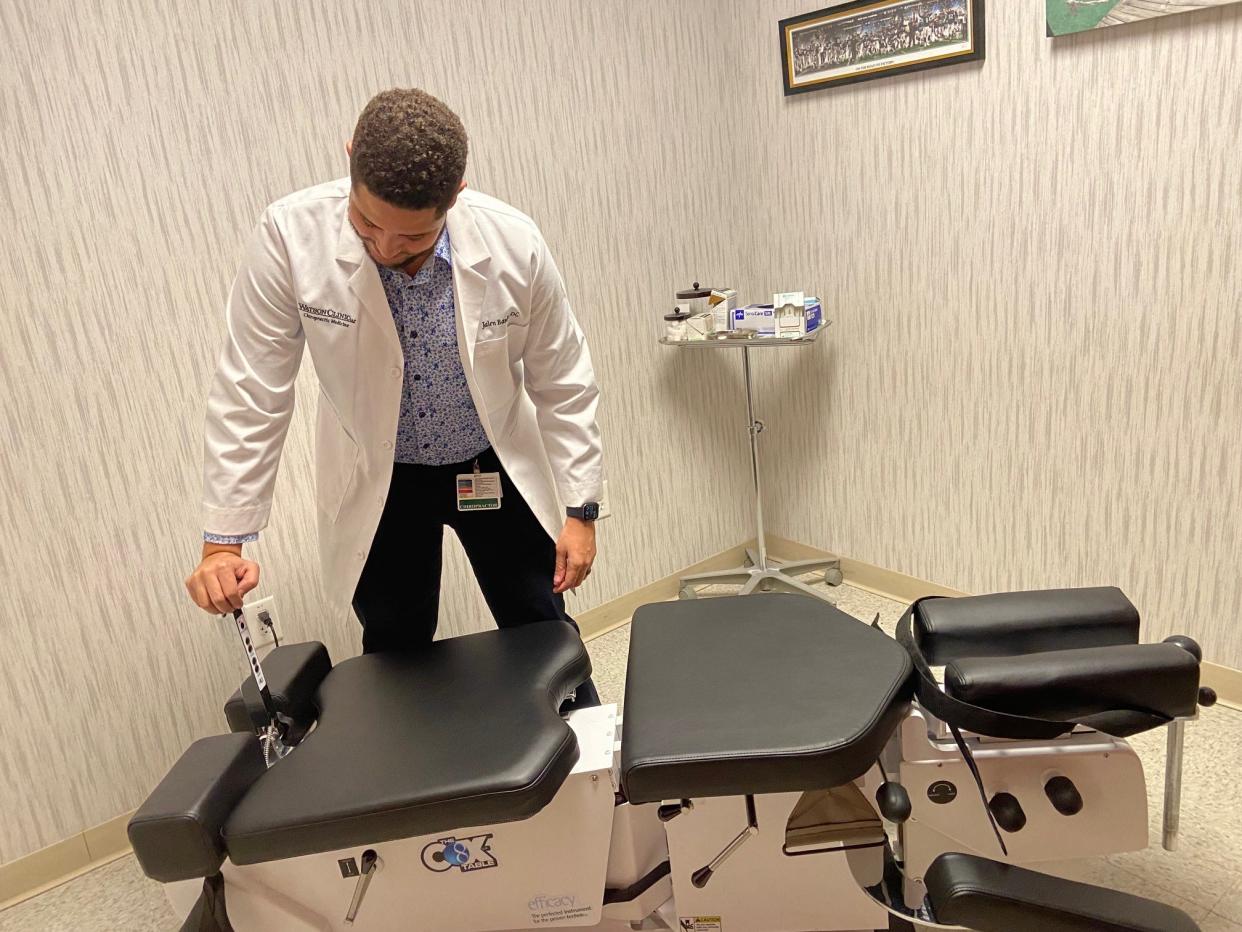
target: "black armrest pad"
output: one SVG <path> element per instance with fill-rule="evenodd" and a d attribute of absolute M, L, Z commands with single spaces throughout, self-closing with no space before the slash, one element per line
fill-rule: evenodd
<path fill-rule="evenodd" d="M 277 710 L 290 718 L 301 733 L 309 728 L 319 714 L 314 702 L 315 692 L 332 666 L 326 647 L 317 641 L 292 644 L 284 644 L 271 650 L 262 660 L 263 672 Z M 224 709 L 230 731 L 255 733 L 269 723 L 252 673 L 226 702 Z"/>
<path fill-rule="evenodd" d="M 914 618 L 914 633 L 920 648 L 931 665 L 943 665 L 954 659 L 981 656 L 1009 656 L 1035 652 L 1138 643 L 1140 618 L 1135 607 L 1117 587 L 1103 587 L 1004 593 L 968 597 L 928 599 L 919 603 Z"/>
<path fill-rule="evenodd" d="M 237 802 L 265 770 L 260 744 L 253 734 L 234 733 L 200 739 L 189 747 L 128 823 L 128 835 L 136 856 L 147 877 L 164 882 L 210 876 L 219 870 L 225 855 L 220 829 Z"/>
<path fill-rule="evenodd" d="M 1179 909 L 1133 895 L 1058 878 L 979 857 L 958 853 L 946 853 L 935 859 L 924 878 L 937 923 L 959 925 L 980 932 L 1201 932 L 1195 922 Z"/>
<path fill-rule="evenodd" d="M 1163 643 L 1042 652 L 1018 657 L 985 657 L 954 660 L 945 667 L 945 691 L 954 698 L 998 712 L 1057 720 L 1072 720 L 1111 711 L 1130 710 L 1148 712 L 1169 718 L 1194 715 L 1197 703 L 1200 669 L 1195 657 L 1177 644 Z"/>

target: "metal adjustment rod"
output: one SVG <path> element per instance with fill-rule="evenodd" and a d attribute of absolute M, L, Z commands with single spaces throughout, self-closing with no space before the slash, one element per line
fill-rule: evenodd
<path fill-rule="evenodd" d="M 692 875 L 692 883 L 697 888 L 705 887 L 716 870 L 731 856 L 740 848 L 743 843 L 758 832 L 757 817 L 753 795 L 747 795 L 745 799 L 748 824 L 708 865 L 695 871 Z"/>
<path fill-rule="evenodd" d="M 361 856 L 360 871 L 353 896 L 344 921 L 348 925 L 354 924 L 360 907 L 375 872 L 382 868 L 382 862 L 374 849 L 368 849 Z"/>
<path fill-rule="evenodd" d="M 287 742 L 291 720 L 277 710 L 262 670 L 260 662 L 254 648 L 243 612 L 238 609 L 233 612 L 234 622 L 269 721 L 260 737 L 263 744 L 263 752 L 266 765 L 270 767 L 278 760 L 287 755 L 293 748 Z"/>

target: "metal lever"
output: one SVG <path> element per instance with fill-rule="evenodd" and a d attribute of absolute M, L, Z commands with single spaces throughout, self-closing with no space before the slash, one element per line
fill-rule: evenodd
<path fill-rule="evenodd" d="M 353 925 L 374 873 L 383 865 L 374 849 L 367 849 L 361 857 L 361 869 L 352 899 L 344 921 L 348 925 Z"/>
<path fill-rule="evenodd" d="M 265 711 L 272 722 L 277 722 L 277 712 L 259 660 L 254 648 L 244 614 L 240 608 L 233 611 L 233 618 L 250 668 L 255 680 Z"/>
<path fill-rule="evenodd" d="M 287 716 L 277 710 L 268 686 L 259 660 L 254 648 L 243 612 L 239 608 L 233 612 L 234 623 L 237 630 L 269 722 L 261 735 L 265 763 L 269 767 L 277 760 L 287 755 L 292 748 L 287 742 L 290 721 Z"/>
<path fill-rule="evenodd" d="M 748 840 L 758 832 L 757 816 L 753 795 L 746 795 L 745 800 L 747 815 L 747 826 L 707 865 L 695 871 L 692 875 L 691 881 L 695 887 L 701 889 L 707 885 L 716 870 Z"/>

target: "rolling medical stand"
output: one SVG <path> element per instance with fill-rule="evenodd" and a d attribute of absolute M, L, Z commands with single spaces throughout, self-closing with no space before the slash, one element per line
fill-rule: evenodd
<path fill-rule="evenodd" d="M 661 338 L 659 342 L 664 345 L 688 349 L 740 349 L 742 353 L 748 429 L 750 440 L 752 475 L 755 493 L 756 549 L 747 549 L 747 564 L 732 569 L 691 575 L 681 579 L 679 595 L 683 599 L 697 598 L 696 585 L 739 585 L 741 595 L 776 589 L 825 598 L 825 594 L 794 577 L 822 570 L 824 581 L 831 586 L 839 586 L 843 580 L 839 557 L 829 557 L 812 560 L 785 562 L 773 558 L 767 553 L 762 500 L 762 482 L 759 455 L 759 436 L 765 429 L 764 423 L 755 417 L 751 365 L 751 350 L 784 347 L 809 347 L 832 322 L 827 321 L 810 334 L 796 338 L 756 336 L 748 339 L 727 338 L 677 341 Z"/>

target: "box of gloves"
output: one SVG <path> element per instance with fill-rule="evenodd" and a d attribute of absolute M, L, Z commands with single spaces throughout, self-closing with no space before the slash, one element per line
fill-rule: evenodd
<path fill-rule="evenodd" d="M 786 338 L 795 338 L 807 335 L 818 329 L 822 323 L 822 308 L 818 298 L 796 295 L 797 301 L 788 300 L 766 304 L 755 304 L 735 309 L 733 313 L 733 330 L 754 330 L 761 336 L 774 336 Z M 790 295 L 778 295 L 777 298 L 790 298 Z"/>

